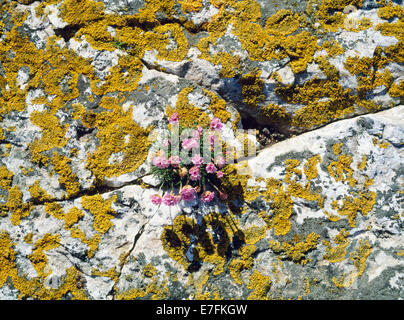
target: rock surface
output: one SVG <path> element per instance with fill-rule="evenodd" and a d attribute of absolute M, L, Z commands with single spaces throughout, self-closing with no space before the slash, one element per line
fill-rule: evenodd
<path fill-rule="evenodd" d="M 404 299 L 404 198 L 403 163 L 404 127 L 403 6 L 401 2 L 353 0 L 333 1 L 190 0 L 180 1 L 47 0 L 43 1 L 6 1 L 0 6 L 0 299 L 381 299 Z M 225 167 L 226 183 L 230 196 L 227 202 L 208 205 L 157 207 L 148 200 L 156 191 L 151 180 L 137 178 L 148 171 L 154 129 L 165 128 L 174 110 L 186 124 L 206 124 L 215 116 L 224 123 L 225 142 L 234 147 L 242 146 L 246 137 L 260 152 Z"/>

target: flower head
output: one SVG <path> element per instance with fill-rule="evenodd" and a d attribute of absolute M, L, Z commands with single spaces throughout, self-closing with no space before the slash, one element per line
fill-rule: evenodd
<path fill-rule="evenodd" d="M 161 204 L 162 200 L 162 197 L 158 194 L 153 194 L 155 195 L 151 195 L 150 198 L 152 203 L 156 205 L 157 205 Z"/>
<path fill-rule="evenodd" d="M 225 160 L 223 156 L 219 156 L 221 157 L 216 158 L 214 162 L 215 162 L 215 163 L 219 168 L 223 168 L 225 164 Z"/>
<path fill-rule="evenodd" d="M 193 131 L 193 138 L 198 139 L 196 140 L 200 139 L 200 138 L 202 134 L 203 129 L 199 126 Z"/>
<path fill-rule="evenodd" d="M 196 166 L 200 166 L 203 162 L 204 158 L 199 155 L 198 154 L 194 156 L 191 159 L 192 163 Z"/>
<path fill-rule="evenodd" d="M 224 175 L 224 173 L 223 172 L 219 170 L 219 171 L 216 172 L 216 174 L 217 178 L 221 179 Z"/>
<path fill-rule="evenodd" d="M 192 181 L 196 181 L 200 179 L 201 177 L 199 167 L 195 166 L 193 167 L 189 170 L 190 178 Z"/>
<path fill-rule="evenodd" d="M 181 199 L 181 196 L 178 195 L 176 196 L 170 193 L 166 193 L 168 194 L 165 194 L 163 200 L 162 200 L 165 205 L 170 206 L 177 205 Z"/>
<path fill-rule="evenodd" d="M 169 164 L 174 167 L 177 168 L 178 168 L 181 161 L 181 158 L 178 156 L 171 156 L 168 160 Z"/>
<path fill-rule="evenodd" d="M 178 124 L 179 120 L 179 117 L 177 113 L 175 112 L 174 112 L 171 117 L 169 121 L 172 124 Z"/>
<path fill-rule="evenodd" d="M 197 140 L 193 138 L 188 138 L 190 139 L 184 139 L 182 143 L 182 147 L 187 151 L 188 151 L 199 146 L 199 144 Z"/>
<path fill-rule="evenodd" d="M 215 193 L 212 191 L 206 191 L 202 193 L 201 197 L 201 201 L 205 203 L 211 202 L 214 198 L 215 197 Z"/>
<path fill-rule="evenodd" d="M 217 171 L 217 167 L 216 169 L 215 165 L 211 162 L 207 164 L 206 167 L 206 172 L 209 173 L 216 173 Z"/>
<path fill-rule="evenodd" d="M 186 176 L 188 173 L 188 171 L 186 167 L 179 167 L 179 176 L 182 177 Z"/>
<path fill-rule="evenodd" d="M 210 124 L 211 131 L 212 130 L 213 130 L 217 131 L 221 129 L 223 125 L 220 120 L 221 119 L 215 118 L 213 118 Z"/>
<path fill-rule="evenodd" d="M 158 156 L 153 159 L 153 164 L 161 169 L 163 169 L 168 168 L 169 164 L 169 162 L 165 157 L 161 156 Z"/>
<path fill-rule="evenodd" d="M 181 189 L 180 195 L 181 193 L 181 198 L 185 201 L 190 201 L 194 200 L 196 196 L 196 192 L 194 188 L 188 184 Z"/>

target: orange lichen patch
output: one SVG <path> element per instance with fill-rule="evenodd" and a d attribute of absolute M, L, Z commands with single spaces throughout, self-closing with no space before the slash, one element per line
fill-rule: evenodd
<path fill-rule="evenodd" d="M 357 184 L 357 180 L 353 178 L 353 170 L 351 166 L 353 160 L 351 155 L 344 154 L 338 157 L 338 161 L 331 161 L 327 168 L 329 173 L 331 177 L 333 177 L 336 182 L 340 181 L 347 182 L 349 183 L 351 187 L 353 187 Z"/>
<path fill-rule="evenodd" d="M 103 199 L 101 195 L 98 194 L 93 196 L 82 196 L 81 201 L 82 207 L 87 210 L 93 215 L 94 219 L 93 226 L 94 230 L 102 234 L 106 233 L 114 224 L 109 220 L 115 218 L 116 212 L 115 210 L 111 209 L 112 202 L 116 202 L 116 195 L 106 200 Z"/>
<path fill-rule="evenodd" d="M 372 191 L 364 191 L 366 192 L 359 191 L 357 195 L 351 196 L 346 196 L 342 199 L 342 203 L 340 206 L 337 200 L 335 200 L 332 203 L 333 208 L 336 209 L 339 214 L 343 216 L 347 216 L 349 224 L 353 229 L 356 225 L 356 217 L 358 213 L 361 213 L 364 217 L 371 211 L 373 207 L 376 202 L 376 192 Z"/>
<path fill-rule="evenodd" d="M 304 166 L 304 172 L 308 180 L 312 180 L 316 178 L 318 175 L 317 163 L 321 163 L 322 160 L 320 155 L 316 155 L 308 159 Z"/>
<path fill-rule="evenodd" d="M 114 104 L 111 111 L 98 114 L 92 113 L 89 122 L 85 113 L 82 117 L 82 121 L 88 122 L 88 126 L 97 127 L 98 131 L 96 136 L 99 140 L 99 144 L 96 150 L 88 156 L 86 166 L 94 175 L 97 182 L 102 182 L 105 177 L 112 177 L 135 171 L 146 159 L 150 143 L 147 138 L 152 128 L 148 128 L 144 129 L 132 120 L 132 106 L 125 113 L 120 106 Z"/>
<path fill-rule="evenodd" d="M 35 242 L 35 247 L 33 253 L 28 256 L 29 261 L 30 260 L 38 274 L 38 276 L 43 280 L 53 272 L 48 268 L 46 271 L 45 269 L 48 263 L 48 260 L 44 252 L 57 247 L 60 245 L 60 235 L 56 235 L 54 236 L 48 233 L 40 239 Z"/>
<path fill-rule="evenodd" d="M 274 228 L 275 235 L 284 235 L 288 233 L 291 227 L 291 223 L 289 219 L 292 213 L 293 201 L 290 195 L 285 192 L 282 185 L 282 182 L 278 180 L 271 178 L 267 180 L 266 190 L 263 196 L 264 200 L 271 202 L 271 209 L 274 215 L 270 216 L 262 216 L 268 225 L 269 228 Z"/>
<path fill-rule="evenodd" d="M 385 67 L 389 63 L 389 59 L 382 55 L 382 49 L 379 47 L 375 49 L 374 55 L 372 58 L 366 57 L 361 58 L 357 57 L 348 57 L 346 60 L 345 67 L 352 75 L 356 75 L 358 84 L 357 88 L 358 92 L 358 97 L 363 98 L 366 94 L 366 93 L 375 88 L 382 85 L 389 89 L 393 82 L 393 77 L 390 71 L 386 69 L 381 72 L 379 70 Z"/>
<path fill-rule="evenodd" d="M 8 190 L 8 201 L 4 205 L 0 205 L 0 216 L 4 216 L 11 212 L 11 223 L 14 225 L 20 225 L 21 219 L 27 217 L 30 213 L 33 208 L 32 203 L 23 203 L 23 194 L 18 186 L 14 186 Z"/>
<path fill-rule="evenodd" d="M 0 115 L 8 113 L 13 110 L 21 112 L 21 111 L 25 110 L 26 104 L 25 99 L 27 91 L 34 81 L 34 80 L 30 78 L 24 89 L 20 88 L 17 79 L 18 72 L 22 66 L 29 66 L 29 76 L 35 78 L 38 72 L 41 73 L 42 63 L 44 54 L 43 51 L 37 49 L 33 43 L 28 41 L 28 38 L 20 35 L 15 26 L 10 32 L 5 33 L 5 37 L 0 44 L 0 61 L 2 61 L 2 67 L 3 73 L 0 77 L 0 88 L 2 88 L 2 93 L 0 97 Z"/>
<path fill-rule="evenodd" d="M 307 69 L 307 64 L 313 61 L 313 54 L 320 48 L 317 44 L 317 38 L 313 36 L 307 31 L 303 31 L 295 36 L 290 36 L 286 38 L 285 42 L 285 46 L 286 52 L 291 58 L 290 66 L 294 73 L 298 73 L 302 72 Z"/>
<path fill-rule="evenodd" d="M 168 17 L 166 18 L 171 18 L 173 14 L 173 8 L 175 4 L 175 0 L 145 0 L 145 4 L 143 8 L 139 9 L 139 11 L 135 14 L 135 18 L 139 20 L 140 23 L 149 23 L 156 24 L 156 13 L 161 13 Z"/>
<path fill-rule="evenodd" d="M 44 189 L 40 187 L 40 181 L 38 180 L 36 180 L 33 185 L 30 186 L 28 190 L 30 193 L 31 197 L 33 201 L 39 203 L 43 203 L 52 200 L 52 196 L 49 195 Z"/>
<path fill-rule="evenodd" d="M 100 19 L 104 14 L 103 10 L 105 6 L 104 3 L 90 0 L 77 1 L 75 0 L 65 0 L 62 4 L 60 9 L 62 19 L 70 25 L 85 25 L 92 21 Z"/>
<path fill-rule="evenodd" d="M 344 50 L 338 42 L 334 40 L 330 41 L 329 42 L 328 40 L 324 42 L 322 46 L 326 51 L 328 55 L 328 56 L 333 57 L 340 55 L 344 53 Z"/>
<path fill-rule="evenodd" d="M 70 159 L 55 152 L 54 151 L 51 162 L 56 172 L 59 176 L 59 182 L 65 189 L 67 193 L 66 198 L 76 195 L 80 190 L 80 184 L 78 183 L 76 174 L 73 173 L 69 165 L 71 161 Z"/>
<path fill-rule="evenodd" d="M 2 188 L 7 190 L 11 187 L 14 174 L 14 173 L 8 170 L 6 166 L 0 166 L 0 188 Z"/>
<path fill-rule="evenodd" d="M 260 114 L 262 114 L 267 120 L 275 122 L 287 122 L 290 120 L 290 116 L 286 111 L 284 107 L 274 104 L 269 104 L 261 108 L 260 109 Z"/>
<path fill-rule="evenodd" d="M 203 222 L 201 226 L 192 219 L 185 216 L 179 216 L 174 219 L 174 225 L 164 228 L 161 239 L 164 249 L 171 258 L 187 268 L 190 263 L 186 257 L 186 253 L 191 243 L 191 235 L 195 236 L 195 246 L 193 250 L 194 261 L 201 261 L 210 263 L 216 266 L 212 273 L 215 275 L 220 274 L 223 270 L 226 260 L 226 253 L 234 234 L 233 227 L 225 217 L 216 213 L 212 213 L 204 217 Z M 218 241 L 214 241 L 212 235 L 208 230 L 222 230 L 223 234 Z"/>
<path fill-rule="evenodd" d="M 115 296 L 115 300 L 133 300 L 145 298 L 147 295 L 151 295 L 151 300 L 163 300 L 168 298 L 170 294 L 169 290 L 167 286 L 167 280 L 161 280 L 158 274 L 154 275 L 142 288 L 132 288 L 128 290 L 123 292 L 119 292 L 119 290 L 115 287 L 117 292 Z"/>
<path fill-rule="evenodd" d="M 295 245 L 288 243 L 290 242 L 285 242 L 281 243 L 275 240 L 270 240 L 269 243 L 271 248 L 275 253 L 279 253 L 284 254 L 287 258 L 291 259 L 294 263 L 306 264 L 309 260 L 305 255 L 308 251 L 315 249 L 317 246 L 320 235 L 313 232 L 306 237 L 305 241 L 298 241 Z"/>
<path fill-rule="evenodd" d="M 228 267 L 230 273 L 233 279 L 236 283 L 241 285 L 244 283 L 241 277 L 241 271 L 246 270 L 248 270 L 252 268 L 254 263 L 254 259 L 253 256 L 256 251 L 256 247 L 253 245 L 245 245 L 239 249 L 240 257 L 232 260 Z"/>
<path fill-rule="evenodd" d="M 2 287 L 9 276 L 12 275 L 12 271 L 16 269 L 16 253 L 13 248 L 14 244 L 11 240 L 10 236 L 7 232 L 1 231 L 0 234 L 0 287 Z"/>
<path fill-rule="evenodd" d="M 259 103 L 265 100 L 265 96 L 263 93 L 264 81 L 260 78 L 261 70 L 256 70 L 242 76 L 240 80 L 241 87 L 243 99 L 244 103 L 252 107 L 256 107 Z"/>
<path fill-rule="evenodd" d="M 51 112 L 46 110 L 42 112 L 37 111 L 33 111 L 30 116 L 31 122 L 42 129 L 42 135 L 41 139 L 36 138 L 29 146 L 29 148 L 32 154 L 32 162 L 40 164 L 47 166 L 49 162 L 49 158 L 45 155 L 41 154 L 53 148 L 61 148 L 65 146 L 67 142 L 65 135 L 68 129 L 69 125 L 67 124 L 61 125 L 57 116 L 56 116 Z"/>
<path fill-rule="evenodd" d="M 76 238 L 80 240 L 87 245 L 88 245 L 89 250 L 88 248 L 87 256 L 91 258 L 93 257 L 95 252 L 98 248 L 101 238 L 100 234 L 96 233 L 95 233 L 93 237 L 88 239 L 87 238 L 84 232 L 77 227 L 72 227 L 70 230 L 70 235 L 72 238 Z"/>
<path fill-rule="evenodd" d="M 383 6 L 378 9 L 378 16 L 383 19 L 388 20 L 389 20 L 395 17 L 402 19 L 404 18 L 404 11 L 403 7 L 398 4 L 394 5 L 392 1 L 390 0 L 387 5 Z"/>
<path fill-rule="evenodd" d="M 181 4 L 181 8 L 183 13 L 185 14 L 189 12 L 196 12 L 200 11 L 203 6 L 202 1 L 203 0 L 178 0 L 178 3 Z"/>
<path fill-rule="evenodd" d="M 283 36 L 288 35 L 292 33 L 298 29 L 300 25 L 300 18 L 297 13 L 293 14 L 294 13 L 290 10 L 283 9 L 278 11 L 273 15 L 267 19 L 265 27 L 265 31 L 273 35 L 278 36 Z"/>
<path fill-rule="evenodd" d="M 356 278 L 360 277 L 363 273 L 366 267 L 366 261 L 372 250 L 372 246 L 370 244 L 368 240 L 359 240 L 359 244 L 356 250 L 350 254 L 350 261 L 351 259 L 356 270 L 350 273 L 342 275 L 339 279 L 332 277 L 332 281 L 337 287 L 342 288 L 346 288 L 351 286 Z"/>
<path fill-rule="evenodd" d="M 49 215 L 51 215 L 55 218 L 64 221 L 64 229 L 68 230 L 71 229 L 72 225 L 78 222 L 80 218 L 84 217 L 84 212 L 75 207 L 69 209 L 67 213 L 64 213 L 64 212 L 60 204 L 56 202 L 46 202 L 44 208 L 45 212 Z"/>
<path fill-rule="evenodd" d="M 259 271 L 255 270 L 254 271 L 250 277 L 250 282 L 247 288 L 254 291 L 249 295 L 247 299 L 250 300 L 263 300 L 268 299 L 267 294 L 271 287 L 271 277 L 262 275 Z"/>
<path fill-rule="evenodd" d="M 203 90 L 203 91 L 211 100 L 209 104 L 209 109 L 213 114 L 213 116 L 220 119 L 222 123 L 226 123 L 231 118 L 231 114 L 226 110 L 226 101 L 218 97 L 214 92 L 204 89 Z"/>
<path fill-rule="evenodd" d="M 332 247 L 329 241 L 327 241 L 323 240 L 323 243 L 326 247 L 326 254 L 322 257 L 332 263 L 340 262 L 344 260 L 347 253 L 346 247 L 348 246 L 350 242 L 347 238 L 349 234 L 345 229 L 341 229 L 339 233 L 336 235 L 334 239 L 335 247 Z"/>
<path fill-rule="evenodd" d="M 178 115 L 181 122 L 181 125 L 187 128 L 192 128 L 197 126 L 195 125 L 199 125 L 202 127 L 207 127 L 211 120 L 208 114 L 202 111 L 197 107 L 190 103 L 188 99 L 188 94 L 194 91 L 194 87 L 189 87 L 182 89 L 178 95 L 175 109 L 169 106 L 166 107 L 166 115 L 170 118 L 175 111 Z M 213 99 L 213 93 L 209 96 Z M 222 108 L 219 106 L 220 109 L 216 109 L 219 111 Z M 215 101 L 218 103 L 218 100 Z M 219 113 L 223 115 L 223 113 Z"/>

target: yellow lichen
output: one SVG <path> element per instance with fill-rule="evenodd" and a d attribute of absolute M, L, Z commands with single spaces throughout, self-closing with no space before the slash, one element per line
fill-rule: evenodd
<path fill-rule="evenodd" d="M 352 272 L 342 275 L 340 278 L 332 277 L 332 280 L 335 285 L 340 288 L 346 288 L 351 286 L 356 278 L 361 277 L 366 267 L 366 261 L 372 250 L 372 246 L 370 244 L 368 240 L 359 240 L 359 244 L 355 251 L 350 254 L 350 261 L 351 259 L 356 270 Z"/>
<path fill-rule="evenodd" d="M 323 244 L 326 246 L 326 254 L 322 257 L 332 263 L 339 262 L 343 261 L 345 257 L 347 252 L 346 248 L 349 244 L 349 240 L 347 239 L 348 233 L 345 229 L 341 229 L 339 233 L 335 236 L 334 241 L 334 242 L 336 246 L 334 247 L 331 246 L 330 242 L 323 240 Z"/>
<path fill-rule="evenodd" d="M 6 189 L 7 190 L 11 188 L 13 177 L 14 176 L 13 172 L 9 171 L 6 166 L 0 166 L 0 188 Z"/>
<path fill-rule="evenodd" d="M 71 161 L 70 159 L 55 152 L 54 151 L 51 162 L 56 172 L 59 176 L 59 182 L 65 189 L 67 193 L 66 198 L 76 195 L 80 190 L 80 185 L 77 180 L 77 176 L 72 171 L 69 165 Z"/>
<path fill-rule="evenodd" d="M 268 299 L 267 294 L 271 287 L 271 277 L 269 276 L 262 275 L 259 271 L 255 270 L 254 269 L 254 273 L 250 276 L 250 282 L 247 288 L 254 291 L 249 295 L 247 299 L 250 300 L 263 300 Z"/>
<path fill-rule="evenodd" d="M 294 13 L 290 10 L 283 9 L 278 11 L 273 15 L 268 18 L 265 25 L 265 31 L 273 35 L 278 36 L 283 36 L 288 35 L 292 33 L 298 29 L 300 25 L 300 19 L 298 14 Z"/>
<path fill-rule="evenodd" d="M 112 203 L 116 201 L 116 195 L 115 195 L 108 199 L 104 200 L 101 195 L 98 194 L 93 196 L 82 196 L 81 201 L 82 207 L 87 210 L 93 215 L 94 219 L 93 226 L 94 230 L 102 234 L 106 233 L 113 225 L 113 224 L 110 220 L 115 218 L 116 211 L 111 208 Z"/>
<path fill-rule="evenodd" d="M 315 249 L 317 247 L 318 239 L 321 237 L 317 234 L 313 232 L 307 236 L 305 241 L 298 242 L 294 245 L 290 244 L 291 243 L 285 242 L 281 243 L 275 240 L 270 240 L 269 242 L 271 249 L 275 252 L 284 254 L 295 263 L 306 264 L 310 259 L 305 258 L 305 254 L 311 250 Z"/>

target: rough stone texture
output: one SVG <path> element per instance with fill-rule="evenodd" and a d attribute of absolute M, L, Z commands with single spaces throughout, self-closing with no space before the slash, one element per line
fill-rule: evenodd
<path fill-rule="evenodd" d="M 45 1 L 1 1 L 0 10 L 0 299 L 266 299 L 395 299 L 404 298 L 403 179 L 404 109 L 403 29 L 404 9 L 401 1 L 290 1 L 232 0 L 136 1 L 49 0 Z M 170 207 L 152 205 L 148 198 L 156 192 L 152 179 L 137 179 L 148 171 L 153 129 L 166 128 L 168 118 L 175 110 L 187 124 L 206 123 L 214 116 L 224 121 L 224 141 L 238 149 L 243 143 L 237 129 L 257 129 L 257 139 L 251 135 L 240 135 L 262 150 L 255 156 L 228 166 L 225 170 L 230 197 L 228 203 Z"/>

